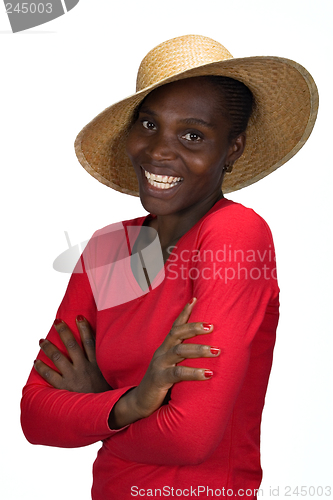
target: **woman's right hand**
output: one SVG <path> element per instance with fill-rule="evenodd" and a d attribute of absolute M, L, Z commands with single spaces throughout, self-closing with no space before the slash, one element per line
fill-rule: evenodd
<path fill-rule="evenodd" d="M 177 382 L 186 381 L 203 381 L 208 380 L 214 375 L 210 369 L 179 366 L 177 365 L 185 359 L 218 357 L 221 349 L 207 345 L 197 344 L 184 344 L 183 340 L 213 332 L 213 325 L 206 323 L 188 323 L 193 308 L 196 302 L 195 298 L 186 305 L 174 323 L 170 331 L 162 344 L 155 352 L 147 370 L 140 384 L 120 398 L 114 407 L 109 418 L 109 426 L 113 429 L 118 429 L 150 415 L 162 405 L 169 389 Z"/>

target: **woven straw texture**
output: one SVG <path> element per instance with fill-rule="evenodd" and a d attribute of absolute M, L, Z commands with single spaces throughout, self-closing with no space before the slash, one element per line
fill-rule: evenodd
<path fill-rule="evenodd" d="M 310 135 L 316 119 L 318 108 L 318 94 L 316 86 L 311 76 L 306 69 L 291 60 L 275 57 L 257 57 L 233 59 L 230 53 L 220 44 L 209 38 L 196 35 L 189 35 L 164 42 L 149 52 L 140 65 L 137 80 L 137 93 L 109 107 L 88 124 L 79 134 L 75 143 L 76 154 L 83 167 L 93 176 L 107 186 L 127 194 L 138 196 L 138 184 L 134 170 L 126 154 L 125 149 L 128 128 L 133 116 L 133 112 L 146 95 L 158 86 L 185 78 L 206 75 L 220 75 L 230 77 L 241 81 L 252 91 L 255 101 L 255 110 L 250 120 L 247 131 L 247 141 L 244 153 L 235 164 L 232 173 L 226 174 L 223 184 L 223 193 L 235 191 L 254 183 L 272 172 L 289 160 L 304 144 Z"/>

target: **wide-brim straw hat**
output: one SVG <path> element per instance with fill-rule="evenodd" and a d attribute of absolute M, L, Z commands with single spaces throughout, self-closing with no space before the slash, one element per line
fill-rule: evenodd
<path fill-rule="evenodd" d="M 223 192 L 228 193 L 253 184 L 269 174 L 285 163 L 298 152 L 307 140 L 314 126 L 318 109 L 318 92 L 314 80 L 306 69 L 294 61 L 279 57 L 261 56 L 257 57 L 233 58 L 227 49 L 219 43 L 207 37 L 196 35 L 188 35 L 169 40 L 157 46 L 146 55 L 139 68 L 135 94 L 107 108 L 90 122 L 78 135 L 75 142 L 76 154 L 83 167 L 94 177 L 102 183 L 114 189 L 130 195 L 139 196 L 138 183 L 135 172 L 127 155 L 125 149 L 129 126 L 132 121 L 134 111 L 143 99 L 153 90 L 162 85 L 186 78 L 208 75 L 221 75 L 241 81 L 252 91 L 255 101 L 255 108 L 248 125 L 245 151 L 235 164 L 232 173 L 226 175 L 223 182 Z"/>

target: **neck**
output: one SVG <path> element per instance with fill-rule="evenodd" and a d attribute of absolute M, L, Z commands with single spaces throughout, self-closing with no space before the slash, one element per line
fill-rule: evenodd
<path fill-rule="evenodd" d="M 221 191 L 216 195 L 214 196 L 202 201 L 199 205 L 195 205 L 175 214 L 163 215 L 159 215 L 151 222 L 153 222 L 152 226 L 157 230 L 161 246 L 164 253 L 168 248 L 168 247 L 176 245 L 179 239 L 193 227 L 215 204 L 218 201 L 224 197 Z"/>

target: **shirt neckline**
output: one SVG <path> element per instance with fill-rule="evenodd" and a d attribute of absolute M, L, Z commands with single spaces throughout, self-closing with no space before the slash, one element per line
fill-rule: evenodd
<path fill-rule="evenodd" d="M 216 211 L 233 202 L 223 197 L 214 204 L 208 212 L 198 221 L 180 238 L 164 264 L 151 283 L 151 286 L 144 290 L 140 286 L 133 273 L 131 267 L 130 258 L 129 261 L 129 269 L 127 270 L 128 276 L 132 276 L 132 285 L 137 292 L 142 296 L 143 296 L 150 292 L 159 285 L 155 283 L 158 281 L 163 282 L 163 278 L 161 281 L 161 275 L 163 271 L 165 277 L 166 267 L 169 263 L 170 255 L 176 255 L 180 247 L 185 239 L 201 224 L 203 220 Z M 138 225 L 141 228 L 147 220 L 151 218 L 156 218 L 155 214 L 148 213 L 148 214 L 137 219 Z"/>

